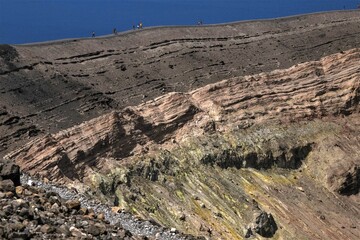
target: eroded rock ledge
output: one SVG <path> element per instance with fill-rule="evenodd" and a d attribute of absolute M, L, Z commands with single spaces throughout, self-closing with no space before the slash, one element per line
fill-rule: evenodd
<path fill-rule="evenodd" d="M 142 30 L 105 38 L 95 38 L 16 46 L 0 45 L 0 157 L 38 136 L 55 133 L 115 110 L 119 111 L 126 106 L 134 106 L 169 92 L 188 92 L 208 84 L 235 77 L 251 75 L 272 71 L 276 69 L 285 69 L 300 63 L 318 60 L 324 56 L 360 47 L 360 17 L 359 10 L 313 14 L 261 21 L 251 21 L 209 26 L 168 27 Z"/>
<path fill-rule="evenodd" d="M 30 174 L 73 185 L 81 191 L 88 191 L 97 194 L 119 206 L 168 226 L 175 226 L 182 231 L 197 235 L 207 235 L 216 239 L 237 239 L 245 236 L 247 228 L 259 206 L 274 217 L 279 228 L 273 236 L 277 238 L 298 239 L 300 235 L 305 238 L 356 239 L 360 236 L 359 225 L 359 191 L 360 141 L 359 137 L 360 49 L 353 49 L 325 57 L 320 60 L 295 65 L 287 69 L 241 77 L 232 78 L 185 93 L 170 93 L 139 105 L 108 114 L 63 131 L 38 138 L 6 156 L 21 166 L 22 170 Z"/>

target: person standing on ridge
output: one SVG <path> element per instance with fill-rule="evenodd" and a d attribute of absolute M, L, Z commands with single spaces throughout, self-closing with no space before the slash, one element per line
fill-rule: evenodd
<path fill-rule="evenodd" d="M 92 35 L 93 39 L 95 36 L 95 32 L 93 30 Z"/>

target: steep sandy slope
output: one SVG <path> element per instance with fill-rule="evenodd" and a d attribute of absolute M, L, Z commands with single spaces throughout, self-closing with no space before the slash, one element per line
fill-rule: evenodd
<path fill-rule="evenodd" d="M 264 21 L 245 22 L 213 26 L 144 29 L 106 38 L 87 39 L 64 41 L 31 45 L 16 46 L 0 45 L 0 156 L 36 136 L 58 131 L 106 113 L 149 100 L 169 92 L 185 92 L 229 78 L 271 71 L 278 68 L 283 69 L 304 62 L 318 60 L 323 56 L 360 47 L 360 11 L 349 11 L 317 14 Z"/>
<path fill-rule="evenodd" d="M 29 174 L 70 185 L 147 218 L 152 218 L 167 226 L 174 226 L 182 231 L 215 239 L 241 239 L 252 234 L 257 238 L 261 235 L 282 239 L 360 239 L 360 210 L 359 206 L 360 172 L 359 105 L 360 83 L 360 50 L 356 48 L 285 69 L 223 80 L 186 93 L 169 93 L 150 101 L 107 114 L 61 132 L 37 138 L 5 157 L 15 161 Z M 271 224 L 262 228 L 256 220 L 257 216 Z M 261 214 L 264 211 L 272 215 Z"/>

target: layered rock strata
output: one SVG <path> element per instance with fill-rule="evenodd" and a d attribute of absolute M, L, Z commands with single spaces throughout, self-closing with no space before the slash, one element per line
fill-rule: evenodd
<path fill-rule="evenodd" d="M 208 85 L 186 93 L 170 93 L 139 105 L 108 114 L 55 134 L 49 134 L 31 141 L 23 147 L 7 155 L 6 158 L 16 161 L 22 169 L 30 174 L 71 185 L 90 194 L 97 194 L 119 206 L 147 218 L 152 218 L 167 226 L 174 226 L 182 231 L 217 239 L 240 239 L 248 235 L 249 228 L 258 238 L 256 227 L 251 226 L 255 214 L 264 211 L 270 214 L 278 225 L 272 237 L 282 239 L 356 239 L 360 238 L 359 223 L 359 189 L 360 141 L 359 137 L 360 49 L 352 49 L 305 63 L 297 64 L 289 68 L 229 79 Z"/>
<path fill-rule="evenodd" d="M 211 26 L 144 29 L 106 38 L 83 39 L 19 46 L 0 45 L 0 157 L 36 136 L 60 131 L 114 110 L 119 110 L 126 106 L 139 104 L 169 92 L 187 92 L 205 85 L 233 77 L 251 75 L 276 69 L 285 69 L 299 63 L 317 60 L 324 56 L 360 47 L 360 25 L 359 10 L 308 15 L 264 21 L 253 21 Z"/>

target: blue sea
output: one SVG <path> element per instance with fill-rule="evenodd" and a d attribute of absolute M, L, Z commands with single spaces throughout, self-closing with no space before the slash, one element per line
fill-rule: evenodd
<path fill-rule="evenodd" d="M 195 25 L 199 20 L 206 24 L 211 24 L 256 19 L 272 18 L 300 14 L 333 10 L 354 9 L 360 4 L 360 0 L 0 0 L 0 43 L 15 44 L 36 42 L 68 38 L 90 37 L 93 31 L 96 36 L 110 34 L 115 27 L 118 32 L 130 30 L 135 25 L 142 21 L 144 27 L 170 25 Z"/>

